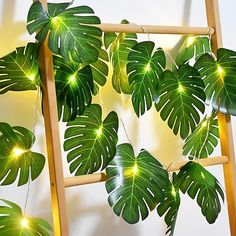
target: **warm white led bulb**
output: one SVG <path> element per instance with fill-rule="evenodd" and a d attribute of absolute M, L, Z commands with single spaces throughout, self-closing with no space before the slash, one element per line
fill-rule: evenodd
<path fill-rule="evenodd" d="M 76 75 L 75 74 L 69 77 L 69 83 L 71 84 L 75 84 L 76 80 Z"/>
<path fill-rule="evenodd" d="M 195 41 L 195 37 L 189 37 L 187 41 L 187 47 L 191 46 L 194 42 Z"/>
<path fill-rule="evenodd" d="M 100 126 L 99 129 L 96 130 L 97 137 L 101 137 L 101 136 L 103 132 L 103 126 Z"/>
<path fill-rule="evenodd" d="M 175 185 L 172 185 L 171 194 L 174 198 L 176 197 L 177 193 L 176 194 L 176 190 L 174 186 Z"/>
<path fill-rule="evenodd" d="M 208 122 L 206 121 L 204 121 L 201 126 L 203 128 L 207 127 Z"/>
<path fill-rule="evenodd" d="M 21 225 L 23 228 L 27 228 L 28 226 L 28 221 L 26 217 L 24 217 L 21 221 Z"/>
<path fill-rule="evenodd" d="M 145 67 L 145 72 L 146 72 L 150 71 L 151 67 L 149 62 Z"/>
<path fill-rule="evenodd" d="M 27 151 L 25 150 L 24 150 L 18 147 L 14 147 L 12 151 L 12 153 L 14 157 L 18 157 Z"/>
<path fill-rule="evenodd" d="M 136 175 L 138 172 L 138 166 L 135 162 L 135 164 L 132 169 L 133 175 Z"/>
<path fill-rule="evenodd" d="M 183 93 L 184 91 L 184 87 L 180 84 L 179 83 L 178 90 L 179 93 Z"/>

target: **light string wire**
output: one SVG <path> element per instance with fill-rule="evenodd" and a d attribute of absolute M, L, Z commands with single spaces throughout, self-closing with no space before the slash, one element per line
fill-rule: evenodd
<path fill-rule="evenodd" d="M 32 132 L 34 136 L 35 134 L 36 126 L 38 114 L 37 111 L 38 113 L 38 106 L 40 94 L 40 89 L 38 85 L 37 88 L 37 92 L 36 101 L 34 115 L 35 113 L 34 118 L 32 129 Z M 26 210 L 28 202 L 30 189 L 31 181 L 30 176 L 29 179 L 27 186 L 26 198 L 25 199 L 24 208 L 23 215 L 25 215 Z"/>

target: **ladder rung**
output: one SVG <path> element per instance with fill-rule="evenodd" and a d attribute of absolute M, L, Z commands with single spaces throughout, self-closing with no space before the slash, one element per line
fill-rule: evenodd
<path fill-rule="evenodd" d="M 64 183 L 65 183 L 65 187 L 69 187 L 88 184 L 94 183 L 103 182 L 107 180 L 107 178 L 106 174 L 102 172 L 103 173 L 99 173 L 84 175 L 78 176 L 65 178 Z M 195 161 L 204 166 L 210 166 L 215 165 L 224 164 L 228 162 L 228 157 L 226 156 L 223 156 L 219 157 L 215 157 L 200 159 L 197 161 Z M 168 168 L 168 171 L 172 172 L 174 171 L 178 171 L 182 166 L 188 162 L 187 160 L 183 160 L 176 162 Z"/>
<path fill-rule="evenodd" d="M 171 34 L 190 35 L 213 35 L 215 31 L 213 27 L 200 27 L 180 26 L 168 26 L 148 25 L 138 25 L 130 23 L 131 24 L 122 24 L 102 23 L 104 24 L 94 25 L 100 28 L 103 32 L 107 32 L 128 33 L 139 33 L 160 34 Z"/>

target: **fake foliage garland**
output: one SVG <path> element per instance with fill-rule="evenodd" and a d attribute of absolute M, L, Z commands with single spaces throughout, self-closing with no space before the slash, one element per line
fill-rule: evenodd
<path fill-rule="evenodd" d="M 137 35 L 129 33 L 103 33 L 96 26 L 100 21 L 91 8 L 86 6 L 71 7 L 69 3 L 48 4 L 48 13 L 44 10 L 40 2 L 35 1 L 29 10 L 27 30 L 31 34 L 36 33 L 37 43 L 29 43 L 0 59 L 0 93 L 4 94 L 9 91 L 35 90 L 42 87 L 38 65 L 39 50 L 42 42 L 46 40 L 53 57 L 59 119 L 68 124 L 65 133 L 64 150 L 68 152 L 67 159 L 71 173 L 77 175 L 89 174 L 106 169 L 107 174 L 106 189 L 109 195 L 108 201 L 115 214 L 122 217 L 126 222 L 133 224 L 148 217 L 150 211 L 156 209 L 158 216 L 163 216 L 167 226 L 167 235 L 173 235 L 178 212 L 181 201 L 181 193 L 186 193 L 197 202 L 203 215 L 210 224 L 215 222 L 221 209 L 221 205 L 224 200 L 224 193 L 217 179 L 203 167 L 193 160 L 209 157 L 218 143 L 218 129 L 216 112 L 220 111 L 226 114 L 236 115 L 236 52 L 221 47 L 215 56 L 211 51 L 209 37 L 191 37 L 185 38 L 173 65 L 168 70 L 165 52 L 150 41 L 138 42 Z M 115 90 L 119 93 L 129 94 L 132 100 L 134 111 L 139 118 L 154 105 L 161 117 L 173 131 L 175 135 L 179 134 L 184 141 L 183 154 L 189 161 L 176 173 L 169 174 L 167 169 L 150 153 L 143 149 L 137 154 L 129 143 L 118 144 L 118 115 L 113 111 L 103 118 L 101 105 L 92 104 L 92 99 L 106 83 L 109 70 L 108 63 L 112 63 L 112 83 Z M 44 168 L 45 156 L 30 150 L 36 138 L 32 132 L 22 127 L 10 125 L 2 122 L 0 126 L 0 185 L 9 185 L 18 180 L 18 186 L 24 185 L 38 177 Z M 49 235 L 52 227 L 42 219 L 27 217 L 15 203 L 2 199 L 0 210 L 0 235 L 23 235 Z M 206 113 L 206 106 L 213 108 L 211 113 Z M 129 24 L 124 19 L 121 24 Z"/>

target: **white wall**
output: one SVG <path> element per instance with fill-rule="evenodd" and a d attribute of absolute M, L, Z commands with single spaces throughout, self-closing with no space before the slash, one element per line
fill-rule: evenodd
<path fill-rule="evenodd" d="M 155 211 L 151 213 L 148 219 L 135 225 L 129 225 L 114 215 L 107 202 L 107 195 L 103 183 L 88 186 L 76 187 L 66 190 L 70 230 L 70 236 L 116 236 L 120 235 L 135 236 L 145 236 L 164 235 L 165 230 L 165 223 L 157 215 Z M 117 1 L 103 0 L 96 1 L 86 0 L 74 1 L 80 4 L 86 4 L 92 7 L 103 22 L 111 22 L 118 23 L 124 18 L 135 24 L 150 24 L 173 25 L 190 24 L 196 26 L 205 25 L 206 20 L 203 0 L 175 0 L 148 0 L 144 1 L 138 0 L 121 0 Z M 95 99 L 105 107 L 104 116 L 111 110 L 116 110 L 126 126 L 130 138 L 137 149 L 146 148 L 165 164 L 181 157 L 181 140 L 173 135 L 172 132 L 153 109 L 138 120 L 135 116 L 130 102 L 130 98 L 124 95 L 120 96 L 113 91 L 110 82 L 101 90 L 102 94 Z M 25 21 L 28 9 L 31 4 L 31 0 L 1 0 L 0 5 L 0 57 L 13 50 L 15 47 L 25 45 L 28 39 L 34 40 L 26 34 Z M 183 198 L 176 226 L 176 236 L 199 235 L 207 236 L 211 235 L 220 236 L 229 236 L 229 231 L 226 203 L 218 219 L 214 225 L 209 225 L 202 216 L 196 203 L 187 197 Z M 35 112 L 36 92 L 23 92 L 19 93 L 8 93 L 0 97 L 0 121 L 6 121 L 13 125 L 20 125 L 32 129 Z M 47 167 L 41 176 L 31 184 L 27 213 L 35 216 L 43 217 L 52 222 L 48 173 Z M 220 3 L 224 46 L 236 50 L 236 34 L 232 31 L 235 27 L 234 19 L 236 6 L 236 1 L 230 0 L 225 1 L 221 0 Z M 27 190 L 26 186 L 18 188 L 14 185 L 7 187 L 0 187 L 0 197 L 10 199 L 23 207 Z M 38 121 L 36 129 L 37 143 L 34 147 L 35 151 L 40 151 L 46 154 L 43 124 L 43 119 L 38 111 Z M 151 36 L 151 40 L 155 40 L 159 47 L 172 48 L 179 38 L 178 36 Z M 221 167 L 212 167 L 208 169 L 220 180 L 223 186 L 223 180 Z M 63 155 L 65 176 L 69 176 L 68 167 L 66 161 L 66 154 Z M 120 126 L 120 143 L 127 141 L 123 130 Z M 64 123 L 61 127 L 61 139 L 63 140 Z M 236 119 L 233 119 L 234 130 L 236 135 Z M 145 34 L 139 39 L 148 39 Z M 219 149 L 213 155 L 219 155 Z M 58 0 L 53 2 L 63 2 Z"/>

